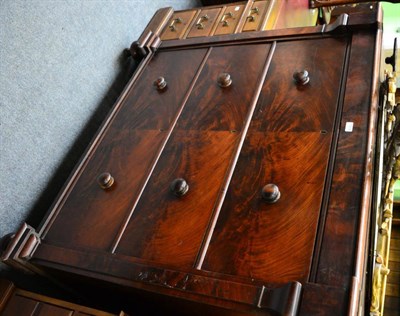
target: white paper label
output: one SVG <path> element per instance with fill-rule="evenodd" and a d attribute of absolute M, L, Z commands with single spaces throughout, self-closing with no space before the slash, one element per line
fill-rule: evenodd
<path fill-rule="evenodd" d="M 345 132 L 352 132 L 353 130 L 354 123 L 352 122 L 346 122 L 345 128 Z"/>

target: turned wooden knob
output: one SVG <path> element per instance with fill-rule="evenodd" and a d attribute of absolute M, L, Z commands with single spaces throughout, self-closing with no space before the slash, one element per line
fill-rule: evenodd
<path fill-rule="evenodd" d="M 132 43 L 129 50 L 133 58 L 133 59 L 138 60 L 142 59 L 143 57 L 147 55 L 147 53 L 144 47 L 137 41 L 136 41 Z"/>
<path fill-rule="evenodd" d="M 273 203 L 277 202 L 280 198 L 281 195 L 279 189 L 277 185 L 273 184 L 266 184 L 262 189 L 261 195 L 264 200 L 269 203 Z"/>
<path fill-rule="evenodd" d="M 162 90 L 166 88 L 167 84 L 167 82 L 164 77 L 160 77 L 158 78 L 154 81 L 154 85 L 158 90 Z"/>
<path fill-rule="evenodd" d="M 97 179 L 97 181 L 99 185 L 102 189 L 107 189 L 111 187 L 114 183 L 114 179 L 110 173 L 106 172 L 101 174 L 100 174 Z"/>
<path fill-rule="evenodd" d="M 307 70 L 303 70 L 301 71 L 296 71 L 293 75 L 294 81 L 295 79 L 296 84 L 301 85 L 305 85 L 310 81 L 309 74 Z"/>
<path fill-rule="evenodd" d="M 172 181 L 170 185 L 170 191 L 176 196 L 180 197 L 184 195 L 188 192 L 189 188 L 189 186 L 185 179 L 181 178 L 177 178 Z"/>
<path fill-rule="evenodd" d="M 226 73 L 222 73 L 218 76 L 218 80 L 217 81 L 219 86 L 224 88 L 228 87 L 232 84 L 232 80 L 230 74 Z"/>

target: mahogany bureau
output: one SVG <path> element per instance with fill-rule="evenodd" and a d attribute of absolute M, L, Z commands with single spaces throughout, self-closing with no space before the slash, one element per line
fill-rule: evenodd
<path fill-rule="evenodd" d="M 172 297 L 177 304 L 173 314 L 196 315 L 196 307 L 189 312 L 177 306 L 198 306 L 209 315 L 355 315 L 363 310 L 371 189 L 378 93 L 378 79 L 381 39 L 381 9 L 376 3 L 339 10 L 330 25 L 167 40 L 160 39 L 163 30 L 171 25 L 172 9 L 159 10 L 138 41 L 132 45 L 131 52 L 140 65 L 38 230 L 25 224 L 16 234 L 3 254 L 3 261 L 18 268 L 58 278 L 67 284 L 70 276 L 124 292 L 135 289 L 149 297 Z"/>

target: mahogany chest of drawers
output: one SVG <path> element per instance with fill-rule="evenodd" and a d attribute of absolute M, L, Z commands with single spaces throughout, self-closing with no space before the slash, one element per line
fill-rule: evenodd
<path fill-rule="evenodd" d="M 193 301 L 202 306 L 211 315 L 355 315 L 362 307 L 371 189 L 374 150 L 381 23 L 381 8 L 376 4 L 352 8 L 337 17 L 333 24 L 309 27 L 181 39 L 160 40 L 160 36 L 170 28 L 172 9 L 159 10 L 139 40 L 132 45 L 132 55 L 141 63 L 38 231 L 25 224 L 11 241 L 3 256 L 5 262 L 16 267 L 42 274 L 73 275 L 126 290 L 135 289 L 177 298 L 189 306 Z"/>

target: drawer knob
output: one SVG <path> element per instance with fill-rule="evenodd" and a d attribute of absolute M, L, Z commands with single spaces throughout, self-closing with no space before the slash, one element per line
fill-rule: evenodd
<path fill-rule="evenodd" d="M 223 88 L 229 87 L 232 83 L 232 80 L 230 74 L 226 73 L 222 73 L 218 76 L 218 80 L 217 81 L 219 86 Z"/>
<path fill-rule="evenodd" d="M 98 183 L 101 188 L 105 190 L 110 188 L 114 183 L 114 179 L 110 173 L 106 172 L 101 174 L 100 174 L 97 179 Z"/>
<path fill-rule="evenodd" d="M 296 71 L 293 75 L 293 77 L 297 85 L 305 85 L 310 81 L 309 74 L 307 70 L 303 70 L 301 71 Z"/>
<path fill-rule="evenodd" d="M 280 198 L 281 195 L 279 189 L 277 185 L 273 184 L 266 184 L 262 189 L 261 195 L 264 200 L 269 203 L 273 203 L 277 202 Z"/>
<path fill-rule="evenodd" d="M 175 179 L 171 182 L 170 187 L 171 192 L 176 196 L 180 197 L 184 195 L 188 192 L 189 188 L 189 186 L 185 179 L 181 178 L 176 178 L 178 179 Z"/>
<path fill-rule="evenodd" d="M 156 90 L 160 90 L 160 91 L 165 89 L 167 85 L 167 82 L 164 77 L 161 77 L 157 78 L 154 82 L 154 86 L 158 89 Z"/>

